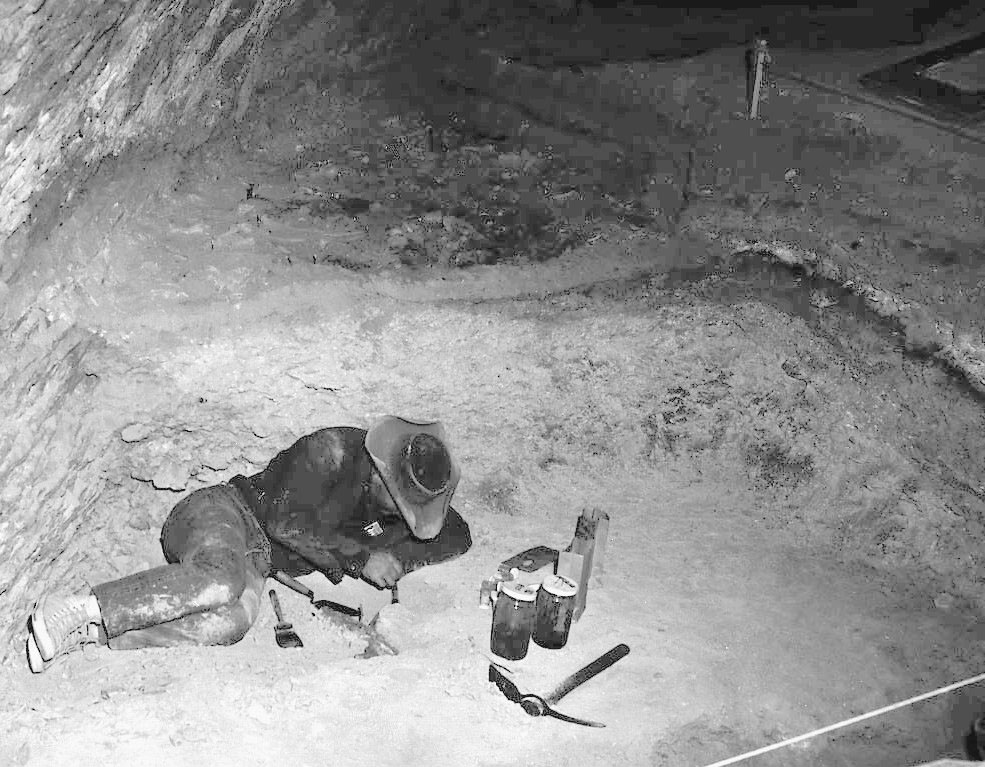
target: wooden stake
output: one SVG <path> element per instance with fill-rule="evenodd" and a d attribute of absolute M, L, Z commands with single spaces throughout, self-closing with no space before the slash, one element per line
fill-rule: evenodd
<path fill-rule="evenodd" d="M 594 572 L 596 576 L 594 585 L 601 585 L 601 577 L 607 536 L 609 519 L 607 514 L 596 508 L 588 512 L 582 512 L 577 521 L 575 534 L 571 544 L 566 551 L 559 553 L 556 573 L 570 578 L 578 584 L 579 589 L 575 599 L 574 620 L 578 620 L 585 609 L 587 601 L 587 591 Z"/>
<path fill-rule="evenodd" d="M 603 586 L 604 562 L 609 526 L 609 515 L 595 508 L 592 513 L 596 520 L 596 524 L 591 577 L 593 586 Z"/>
<path fill-rule="evenodd" d="M 749 119 L 756 119 L 758 116 L 759 106 L 761 99 L 761 93 L 764 82 L 764 72 L 766 65 L 772 60 L 768 52 L 766 39 L 758 39 L 755 44 L 754 61 L 755 71 L 749 110 Z"/>

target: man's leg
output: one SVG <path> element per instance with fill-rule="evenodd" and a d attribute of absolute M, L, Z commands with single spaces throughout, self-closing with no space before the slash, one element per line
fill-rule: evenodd
<path fill-rule="evenodd" d="M 215 486 L 194 492 L 177 504 L 165 523 L 161 538 L 162 547 L 168 564 L 93 587 L 108 638 L 112 639 L 127 632 L 169 622 L 188 615 L 235 604 L 246 586 L 248 531 L 237 504 L 242 503 L 237 490 L 228 486 Z"/>
<path fill-rule="evenodd" d="M 235 603 L 188 615 L 168 622 L 130 631 L 108 639 L 108 646 L 113 649 L 137 649 L 183 645 L 227 645 L 236 643 L 243 638 L 255 621 L 259 611 L 265 579 L 250 566 L 247 575 L 247 584 L 239 598 Z"/>
<path fill-rule="evenodd" d="M 78 645 L 79 629 L 90 622 L 101 622 L 110 647 L 142 647 L 178 643 L 222 644 L 238 641 L 255 619 L 264 578 L 269 570 L 269 544 L 235 488 L 223 485 L 196 491 L 181 501 L 171 512 L 162 532 L 162 547 L 169 564 L 94 587 L 92 593 L 66 598 L 41 598 L 32 616 L 27 652 L 34 671 L 38 656 L 45 661 Z M 219 611 L 216 617 L 203 617 L 129 641 L 116 639 L 129 632 L 139 631 L 211 611 Z M 252 594 L 244 597 L 248 586 Z"/>
<path fill-rule="evenodd" d="M 137 649 L 183 645 L 224 645 L 233 644 L 243 638 L 255 621 L 259 611 L 265 579 L 251 566 L 247 573 L 247 584 L 237 603 L 185 616 L 169 622 L 127 632 L 109 640 L 98 620 L 78 627 L 72 631 L 52 657 L 81 648 L 88 644 L 104 644 L 113 649 Z M 28 664 L 33 672 L 42 673 L 50 661 L 42 657 L 35 634 L 31 633 L 27 641 Z"/>

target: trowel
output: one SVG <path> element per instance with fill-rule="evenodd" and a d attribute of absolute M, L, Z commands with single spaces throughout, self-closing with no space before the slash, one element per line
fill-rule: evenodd
<path fill-rule="evenodd" d="M 291 623 L 285 622 L 282 615 L 278 598 L 275 591 L 272 588 L 269 593 L 277 621 L 275 628 L 275 638 L 278 645 L 283 648 L 296 648 L 303 647 L 303 643 L 298 634 L 294 631 Z"/>
<path fill-rule="evenodd" d="M 357 608 L 341 604 L 327 599 L 315 600 L 313 590 L 301 583 L 291 576 L 281 571 L 276 571 L 271 575 L 274 579 L 296 592 L 308 598 L 314 608 L 322 612 L 329 611 L 356 618 L 358 622 L 362 622 L 363 613 L 361 607 Z"/>
<path fill-rule="evenodd" d="M 355 624 L 345 620 L 349 628 L 353 630 L 367 642 L 365 650 L 357 657 L 368 658 L 384 655 L 398 655 L 398 650 L 392 645 L 377 631 L 375 619 L 368 625 L 362 623 L 363 612 L 361 607 L 355 608 L 328 600 L 315 600 L 313 591 L 292 577 L 280 571 L 273 573 L 271 577 L 291 589 L 307 597 L 314 608 L 320 611 L 323 615 L 338 614 L 357 619 Z M 397 601 L 396 587 L 391 590 L 391 603 Z"/>

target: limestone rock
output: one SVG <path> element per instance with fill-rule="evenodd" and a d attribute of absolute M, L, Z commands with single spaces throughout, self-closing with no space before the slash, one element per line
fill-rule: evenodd
<path fill-rule="evenodd" d="M 163 490 L 181 491 L 187 489 L 190 476 L 190 471 L 187 465 L 174 462 L 166 462 L 155 471 L 151 479 L 151 483 L 156 489 Z"/>
<path fill-rule="evenodd" d="M 153 428 L 145 424 L 134 423 L 127 426 L 122 430 L 120 436 L 123 441 L 127 443 L 134 443 L 142 441 L 150 435 Z"/>
<path fill-rule="evenodd" d="M 379 634 L 391 645 L 399 649 L 403 649 L 413 644 L 418 622 L 413 614 L 403 605 L 398 603 L 385 605 L 374 620 L 373 625 Z"/>
<path fill-rule="evenodd" d="M 266 466 L 273 457 L 269 449 L 259 445 L 247 448 L 242 454 L 242 458 L 250 464 L 254 466 Z"/>
<path fill-rule="evenodd" d="M 221 471 L 227 469 L 233 461 L 233 453 L 231 449 L 226 447 L 204 445 L 202 454 L 199 457 L 201 465 L 206 468 L 216 471 Z"/>

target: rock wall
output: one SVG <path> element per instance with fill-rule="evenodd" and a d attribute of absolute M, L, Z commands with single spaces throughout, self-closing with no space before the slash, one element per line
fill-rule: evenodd
<path fill-rule="evenodd" d="M 127 427 L 144 418 L 187 405 L 155 367 L 106 342 L 100 333 L 84 328 L 72 319 L 66 289 L 51 285 L 18 319 L 0 317 L 0 338 L 4 339 L 0 356 L 0 624 L 0 664 L 23 661 L 26 622 L 33 603 L 43 592 L 70 593 L 138 569 L 127 558 L 137 557 L 145 568 L 161 557 L 155 536 L 147 531 L 159 526 L 173 499 L 153 499 L 153 490 L 161 485 L 155 472 L 146 479 L 128 441 Z M 179 451 L 173 448 L 157 458 L 159 466 L 169 467 Z"/>
<path fill-rule="evenodd" d="M 87 368 L 88 358 L 103 345 L 98 336 L 34 310 L 3 330 L 6 341 L 0 364 L 0 514 L 0 660 L 6 660 L 22 648 L 28 609 L 69 547 L 77 530 L 83 525 L 100 493 L 104 464 L 110 454 L 106 433 L 93 425 L 92 397 L 99 384 L 98 376 Z"/>
<path fill-rule="evenodd" d="M 225 115 L 244 112 L 253 90 L 258 47 L 288 0 L 142 0 L 132 3 L 97 1 L 0 0 L 0 95 L 2 102 L 0 125 L 0 280 L 7 280 L 13 270 L 11 250 L 2 245 L 21 224 L 43 229 L 57 221 L 59 207 L 71 199 L 74 189 L 107 155 L 117 155 L 137 143 L 153 150 L 169 145 L 180 151 L 202 142 Z"/>

